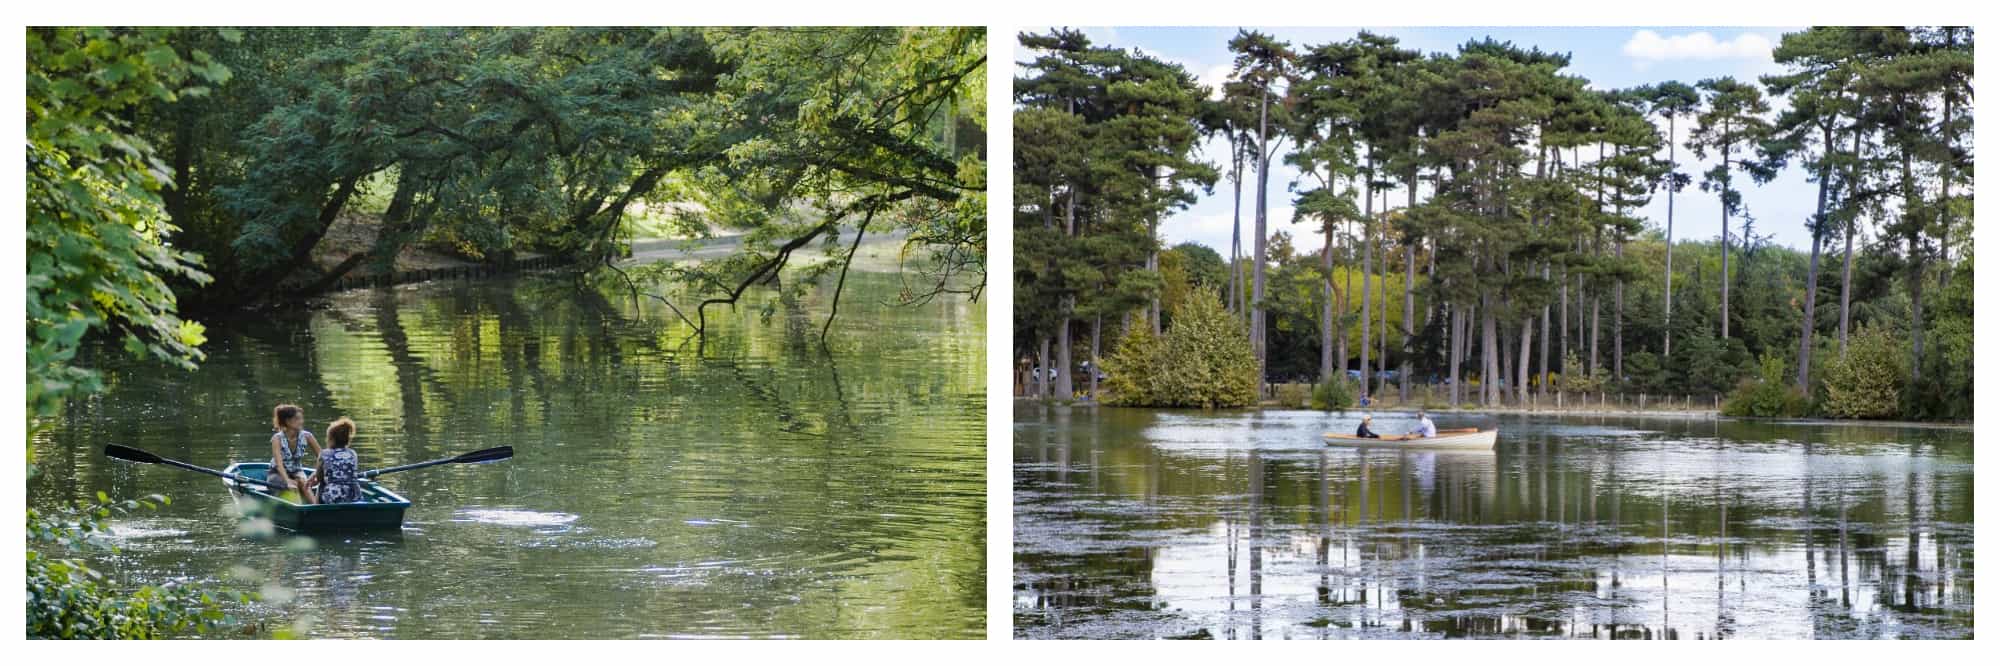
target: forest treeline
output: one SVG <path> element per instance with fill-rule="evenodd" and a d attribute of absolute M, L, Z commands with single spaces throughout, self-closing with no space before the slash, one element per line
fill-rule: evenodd
<path fill-rule="evenodd" d="M 309 294 L 361 265 L 387 266 L 411 243 L 479 262 L 504 263 L 525 252 L 611 268 L 629 247 L 629 217 L 651 213 L 685 236 L 742 233 L 742 248 L 721 260 L 638 271 L 693 302 L 668 303 L 699 331 L 711 306 L 727 305 L 807 252 L 830 255 L 784 286 L 799 289 L 837 271 L 854 250 L 841 231 L 906 235 L 907 300 L 978 291 L 984 286 L 985 33 L 977 28 L 29 28 L 28 39 L 28 268 L 31 413 L 90 381 L 90 372 L 66 364 L 86 330 L 103 329 L 125 337 L 129 348 L 179 362 L 198 360 L 201 326 L 180 316 Z M 338 218 L 362 211 L 378 228 L 373 247 L 330 249 L 321 243 Z"/>
<path fill-rule="evenodd" d="M 1972 30 L 1958 27 L 1810 29 L 1785 35 L 1772 54 L 1783 71 L 1752 82 L 1725 77 L 1604 91 L 1568 70 L 1570 56 L 1488 39 L 1467 42 L 1454 53 L 1422 53 L 1370 32 L 1327 44 L 1297 45 L 1245 30 L 1229 41 L 1235 64 L 1219 91 L 1200 84 L 1184 67 L 1138 50 L 1097 45 L 1072 29 L 1023 34 L 1016 88 L 1016 355 L 1036 369 L 1026 388 L 1044 397 L 1097 396 L 1102 372 L 1185 373 L 1167 354 L 1106 354 L 1133 331 L 1170 338 L 1175 312 L 1191 290 L 1211 290 L 1238 320 L 1248 368 L 1193 367 L 1198 377 L 1239 371 L 1260 382 L 1315 382 L 1329 395 L 1403 399 L 1427 384 L 1449 405 L 1520 403 L 1558 391 L 1732 395 L 1724 411 L 1747 414 L 1970 419 L 1972 401 Z M 1225 187 L 1236 208 L 1231 247 L 1161 246 L 1160 220 Z M 1761 220 L 1743 196 L 1789 169 L 1803 170 L 1815 185 L 1808 220 Z M 1675 232 L 1673 197 L 1719 201 L 1721 233 L 1693 238 Z M 1267 193 L 1274 162 L 1303 174 L 1289 184 L 1298 236 L 1274 228 Z M 1772 224 L 1804 224 L 1811 242 L 1804 251 L 1771 243 Z M 1202 161 L 1205 141 L 1228 146 L 1218 165 Z M 1642 218 L 1640 211 L 1661 196 L 1668 204 L 1662 219 Z M 1235 385 L 1237 378 L 1217 375 L 1207 386 Z M 1697 173 L 1691 155 L 1715 165 Z"/>

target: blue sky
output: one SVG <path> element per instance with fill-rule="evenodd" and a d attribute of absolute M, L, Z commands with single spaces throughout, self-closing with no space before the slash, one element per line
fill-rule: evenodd
<path fill-rule="evenodd" d="M 1428 52 L 1455 52 L 1459 44 L 1485 37 L 1572 55 L 1567 72 L 1585 77 L 1595 88 L 1612 89 L 1678 79 L 1691 85 L 1702 79 L 1729 75 L 1752 82 L 1757 76 L 1782 71 L 1770 58 L 1770 50 L 1790 28 L 1700 28 L 1678 27 L 1568 28 L 1368 28 L 1372 32 L 1398 37 L 1404 46 Z M 1212 86 L 1227 77 L 1232 57 L 1226 46 L 1237 27 L 1191 28 L 1080 27 L 1096 44 L 1140 50 L 1183 65 L 1204 83 Z M 1802 249 L 1811 243 L 1804 226 L 1815 203 L 1816 189 L 1802 169 L 1792 166 L 1767 185 L 1744 187 L 1745 204 L 1755 218 L 1758 235 L 1770 235 L 1772 242 Z M 1162 233 L 1169 244 L 1195 240 L 1227 256 L 1232 213 L 1230 189 L 1226 179 L 1217 182 L 1214 193 L 1163 221 Z M 1720 206 L 1713 195 L 1698 190 L 1699 173 L 1713 165 L 1695 160 L 1684 144 L 1691 121 L 1677 122 L 1679 168 L 1697 181 L 1675 196 L 1675 239 L 1714 238 L 1720 235 Z M 1296 236 L 1313 234 L 1308 224 L 1292 225 L 1292 183 L 1300 176 L 1294 168 L 1274 163 L 1268 196 L 1272 229 L 1288 230 Z M 1269 33 L 1296 46 L 1349 39 L 1361 28 L 1282 28 L 1245 26 Z M 1667 198 L 1662 190 L 1640 214 L 1654 228 L 1665 228 Z M 1244 201 L 1245 250 L 1250 247 L 1254 177 L 1247 174 Z M 1227 144 L 1218 138 L 1203 147 L 1203 160 L 1226 167 Z M 1399 190 L 1391 194 L 1391 202 L 1400 207 L 1405 197 Z M 1732 238 L 1740 231 L 1740 218 L 1731 218 Z M 1783 109 L 1783 100 L 1773 100 L 1773 109 Z"/>

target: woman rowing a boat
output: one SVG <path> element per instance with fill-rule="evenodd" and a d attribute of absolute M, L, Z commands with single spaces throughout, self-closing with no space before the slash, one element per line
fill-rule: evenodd
<path fill-rule="evenodd" d="M 304 419 L 303 410 L 295 405 L 279 404 L 273 411 L 272 465 L 265 479 L 274 495 L 286 490 L 297 490 L 306 504 L 316 503 L 313 492 L 302 469 L 309 450 L 315 458 L 320 452 L 320 446 L 312 434 L 303 429 Z"/>
<path fill-rule="evenodd" d="M 349 446 L 356 426 L 349 418 L 342 417 L 331 424 L 327 430 L 331 447 L 320 452 L 319 465 L 316 476 L 318 503 L 331 504 L 357 502 L 361 500 L 360 476 L 357 453 Z"/>

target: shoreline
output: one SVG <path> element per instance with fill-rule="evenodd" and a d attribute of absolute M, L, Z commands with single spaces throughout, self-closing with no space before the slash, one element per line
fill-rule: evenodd
<path fill-rule="evenodd" d="M 1501 416 L 1601 417 L 1678 419 L 1689 420 L 1719 420 L 1815 426 L 1843 426 L 1938 429 L 1972 431 L 1975 423 L 1966 422 L 1876 421 L 1826 419 L 1820 418 L 1737 417 L 1721 415 L 1717 410 L 1633 410 L 1593 409 L 1571 410 L 1467 407 L 1463 408 L 1431 408 L 1426 410 L 1435 415 L 1478 414 Z M 1014 396 L 1015 406 L 1030 405 L 1063 406 L 1073 408 L 1098 408 L 1111 406 L 1091 401 L 1058 402 L 1023 396 Z M 1324 413 L 1410 414 L 1418 409 L 1400 407 L 1356 408 L 1328 411 Z M 1301 407 L 1285 407 L 1270 402 L 1258 406 L 1228 410 L 1324 411 Z M 1129 409 L 1165 409 L 1136 407 Z"/>

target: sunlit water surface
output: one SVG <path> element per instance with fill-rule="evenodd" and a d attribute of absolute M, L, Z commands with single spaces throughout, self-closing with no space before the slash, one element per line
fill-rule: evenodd
<path fill-rule="evenodd" d="M 269 599 L 234 609 L 254 626 L 291 628 L 311 637 L 485 638 L 784 637 L 981 637 L 984 632 L 984 305 L 950 297 L 921 306 L 891 306 L 905 285 L 896 275 L 857 268 L 848 280 L 828 353 L 818 344 L 832 289 L 820 288 L 795 301 L 759 287 L 734 310 L 711 307 L 712 332 L 703 346 L 659 302 L 586 287 L 561 273 L 489 282 L 444 282 L 337 294 L 299 307 L 243 313 L 209 325 L 208 357 L 194 373 L 131 360 L 108 345 L 83 360 L 106 370 L 107 394 L 72 405 L 59 423 L 32 441 L 40 473 L 28 483 L 30 505 L 45 507 L 95 496 L 171 495 L 171 507 L 115 520 L 119 554 L 101 560 L 126 581 L 194 580 L 248 591 L 270 586 Z M 385 476 L 383 481 L 414 502 L 399 535 L 319 538 L 308 545 L 244 536 L 219 480 L 174 470 L 108 461 L 97 452 L 116 442 L 207 466 L 268 457 L 269 412 L 279 401 L 300 404 L 314 432 L 339 415 L 356 419 L 363 467 L 386 467 L 507 443 L 519 452 L 512 461 L 482 466 L 446 466 Z"/>

